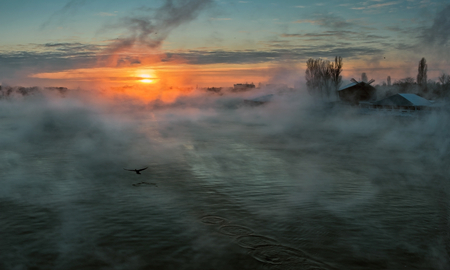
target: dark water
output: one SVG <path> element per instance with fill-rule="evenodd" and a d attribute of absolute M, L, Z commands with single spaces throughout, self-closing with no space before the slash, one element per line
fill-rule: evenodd
<path fill-rule="evenodd" d="M 69 124 L 54 116 L 51 125 L 39 118 L 29 125 L 21 124 L 22 119 L 3 119 L 0 174 L 2 185 L 0 193 L 0 269 L 449 269 L 448 204 L 447 186 L 448 170 L 447 131 L 439 123 L 429 124 L 428 120 L 388 121 L 362 116 L 354 119 L 323 118 L 310 120 L 293 120 L 283 129 L 272 129 L 263 124 L 254 125 L 231 118 L 217 122 L 209 120 L 184 121 L 168 124 L 142 119 L 137 137 L 109 140 L 113 131 L 101 131 L 83 122 L 72 131 L 63 131 Z M 140 175 L 126 171 L 122 167 L 134 168 L 142 165 L 150 166 Z M 131 157 L 136 158 L 131 162 L 124 161 Z"/>

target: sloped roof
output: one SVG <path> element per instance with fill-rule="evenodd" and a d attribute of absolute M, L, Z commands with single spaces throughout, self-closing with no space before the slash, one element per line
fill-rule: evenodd
<path fill-rule="evenodd" d="M 427 106 L 431 105 L 430 101 L 415 94 L 398 94 L 403 97 L 413 104 L 415 104 L 412 106 Z"/>
<path fill-rule="evenodd" d="M 429 106 L 431 105 L 430 101 L 427 100 L 415 94 L 396 94 L 391 96 L 384 99 L 378 101 L 373 104 L 378 105 L 399 106 Z"/>
<path fill-rule="evenodd" d="M 371 90 L 375 90 L 375 89 L 370 83 L 364 82 L 352 82 L 338 89 L 338 91 L 346 90 L 347 89 L 351 88 L 355 86 L 359 86 L 357 87 L 360 88 L 364 89 L 368 91 Z"/>
<path fill-rule="evenodd" d="M 351 83 L 346 85 L 341 87 L 341 88 L 338 89 L 338 91 L 339 91 L 349 88 L 358 84 L 358 83 L 353 82 Z"/>

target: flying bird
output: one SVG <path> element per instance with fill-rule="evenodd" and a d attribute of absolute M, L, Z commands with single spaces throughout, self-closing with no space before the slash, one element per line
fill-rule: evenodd
<path fill-rule="evenodd" d="M 135 169 L 133 170 L 123 169 L 129 171 L 133 171 L 137 173 L 135 174 L 142 174 L 140 172 L 147 169 L 149 167 L 147 167 L 140 169 Z"/>

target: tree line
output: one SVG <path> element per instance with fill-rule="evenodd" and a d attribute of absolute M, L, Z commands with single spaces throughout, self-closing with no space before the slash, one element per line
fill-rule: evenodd
<path fill-rule="evenodd" d="M 305 72 L 306 83 L 308 90 L 310 94 L 323 98 L 327 97 L 328 99 L 333 90 L 336 91 L 340 86 L 342 82 L 342 76 L 341 76 L 343 64 L 342 57 L 336 55 L 334 62 L 331 62 L 327 60 L 319 59 L 314 59 L 310 58 L 307 62 L 307 68 Z"/>
<path fill-rule="evenodd" d="M 414 93 L 429 99 L 446 99 L 450 98 L 450 75 L 443 73 L 439 76 L 437 81 L 431 80 L 427 78 L 428 65 L 425 58 L 422 58 L 418 64 L 418 72 L 416 78 L 408 77 L 398 80 L 391 84 L 391 79 L 389 75 L 387 79 L 387 84 L 385 81 L 379 88 L 385 91 L 385 97 L 396 93 Z"/>
<path fill-rule="evenodd" d="M 414 93 L 430 99 L 450 98 L 450 75 L 443 73 L 438 79 L 438 81 L 428 80 L 427 75 L 428 66 L 425 57 L 418 62 L 418 72 L 416 78 L 409 77 L 398 80 L 393 83 L 391 77 L 388 75 L 386 82 L 375 86 L 380 92 L 384 92 L 384 96 L 387 96 L 398 93 Z M 330 61 L 321 59 L 315 59 L 311 58 L 307 60 L 305 73 L 306 83 L 308 91 L 311 95 L 319 97 L 323 99 L 327 98 L 329 99 L 332 93 L 336 93 L 342 83 L 342 72 L 343 62 L 342 57 L 336 56 L 334 61 Z M 368 83 L 368 78 L 366 73 L 361 73 L 361 81 Z"/>

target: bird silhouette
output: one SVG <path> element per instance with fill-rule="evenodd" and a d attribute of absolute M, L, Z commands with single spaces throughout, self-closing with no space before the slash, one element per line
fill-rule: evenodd
<path fill-rule="evenodd" d="M 123 169 L 129 171 L 133 171 L 137 173 L 135 174 L 142 174 L 140 172 L 147 169 L 149 167 L 147 167 L 140 169 L 135 169 L 133 170 Z"/>

